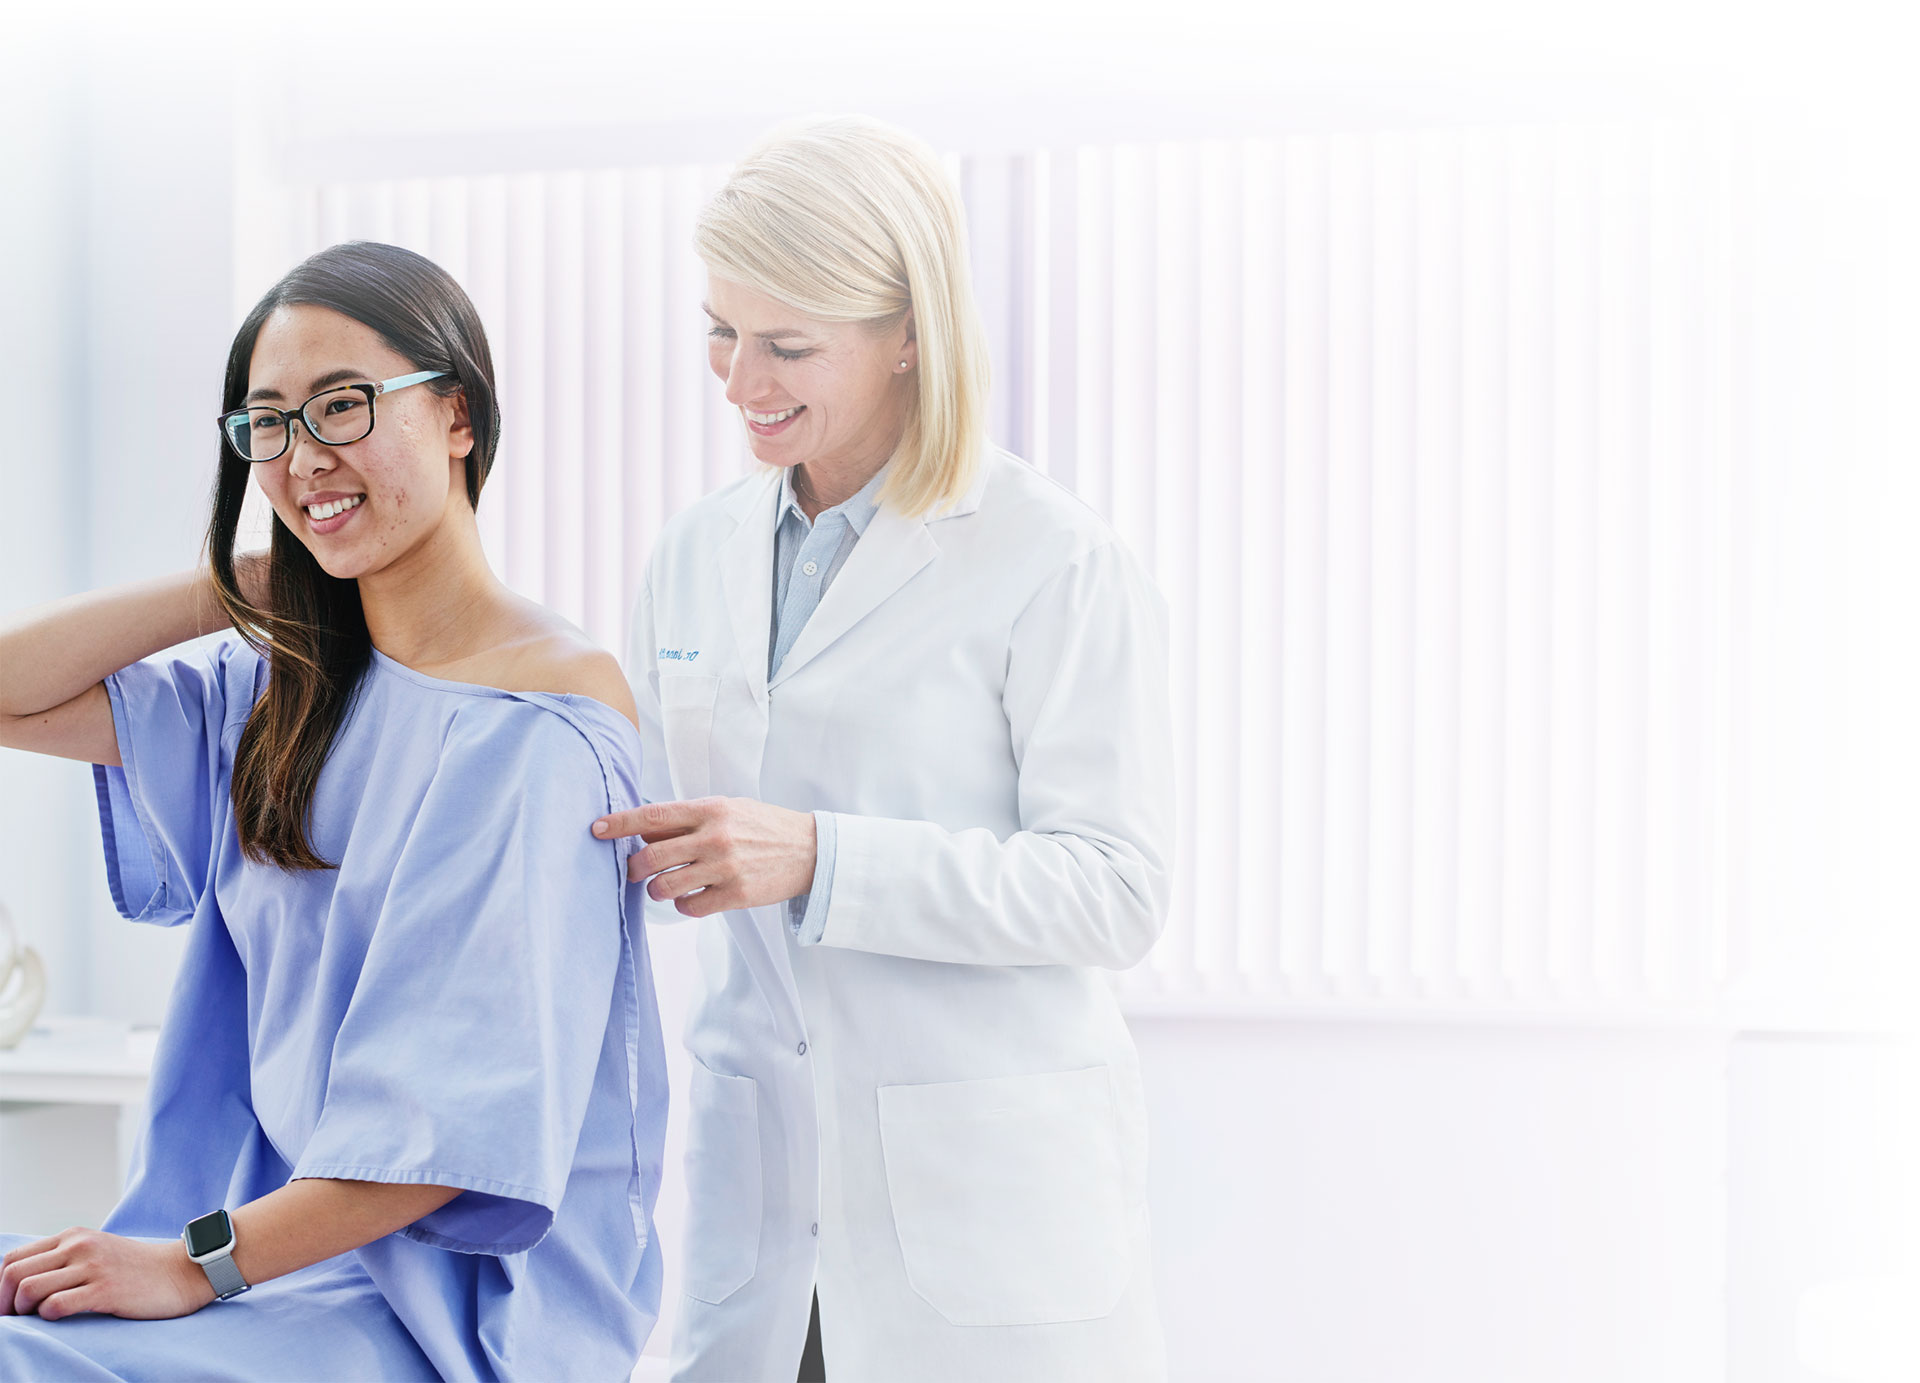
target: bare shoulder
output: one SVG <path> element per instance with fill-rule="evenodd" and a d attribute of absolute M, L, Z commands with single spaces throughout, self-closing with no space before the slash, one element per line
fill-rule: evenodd
<path fill-rule="evenodd" d="M 583 696 L 604 703 L 637 724 L 637 709 L 631 688 L 616 658 L 575 630 L 538 640 L 526 647 L 520 656 L 519 690 Z"/>
<path fill-rule="evenodd" d="M 487 652 L 484 668 L 475 668 L 475 680 L 509 691 L 583 696 L 603 703 L 637 724 L 637 709 L 630 686 L 616 659 L 588 636 L 552 612 L 530 602 L 513 637 Z"/>

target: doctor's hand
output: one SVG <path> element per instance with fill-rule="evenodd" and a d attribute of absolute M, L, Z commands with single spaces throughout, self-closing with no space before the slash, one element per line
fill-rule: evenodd
<path fill-rule="evenodd" d="M 213 1289 L 203 1270 L 187 1257 L 184 1244 L 177 1240 L 155 1241 L 130 1238 L 98 1230 L 75 1228 L 22 1246 L 5 1255 L 0 1272 L 0 1314 L 36 1314 L 48 1320 L 89 1312 L 135 1319 L 165 1319 L 193 1313 L 214 1300 Z"/>
<path fill-rule="evenodd" d="M 659 901 L 672 900 L 677 910 L 688 917 L 704 917 L 729 910 L 782 902 L 810 889 L 816 864 L 816 827 L 813 814 L 774 806 L 754 799 L 713 797 L 688 801 L 660 803 L 611 814 L 594 822 L 593 834 L 605 839 L 638 835 L 648 843 L 628 859 L 629 880 L 648 880 L 648 895 Z"/>

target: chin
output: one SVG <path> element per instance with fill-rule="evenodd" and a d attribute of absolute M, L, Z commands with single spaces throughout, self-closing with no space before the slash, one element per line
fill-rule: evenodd
<path fill-rule="evenodd" d="M 356 580 L 371 573 L 369 563 L 351 554 L 313 552 L 316 562 L 328 576 L 341 580 Z"/>
<path fill-rule="evenodd" d="M 376 565 L 355 547 L 332 544 L 323 541 L 315 541 L 311 536 L 303 535 L 300 542 L 325 574 L 338 580 L 356 580 L 371 573 Z"/>

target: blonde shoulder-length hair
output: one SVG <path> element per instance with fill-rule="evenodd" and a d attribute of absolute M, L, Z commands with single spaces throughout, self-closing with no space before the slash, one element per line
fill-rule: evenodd
<path fill-rule="evenodd" d="M 990 367 L 971 286 L 964 217 L 954 182 L 930 147 L 894 127 L 868 118 L 843 116 L 808 120 L 776 130 L 739 164 L 696 222 L 695 248 L 713 276 L 751 288 L 818 320 L 862 323 L 883 331 L 911 312 L 918 353 L 912 401 L 881 499 L 911 517 L 951 507 L 972 488 L 981 463 Z"/>

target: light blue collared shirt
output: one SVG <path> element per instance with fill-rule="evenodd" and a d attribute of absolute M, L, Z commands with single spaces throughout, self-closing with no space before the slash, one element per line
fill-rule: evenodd
<path fill-rule="evenodd" d="M 808 520 L 793 492 L 791 468 L 782 476 L 780 520 L 776 528 L 768 673 L 770 682 L 879 508 L 877 498 L 888 470 L 885 465 L 856 495 Z M 817 849 L 816 870 L 809 891 L 789 899 L 789 921 L 800 944 L 815 944 L 823 935 L 830 899 L 836 852 L 836 833 L 833 814 L 816 810 Z"/>

